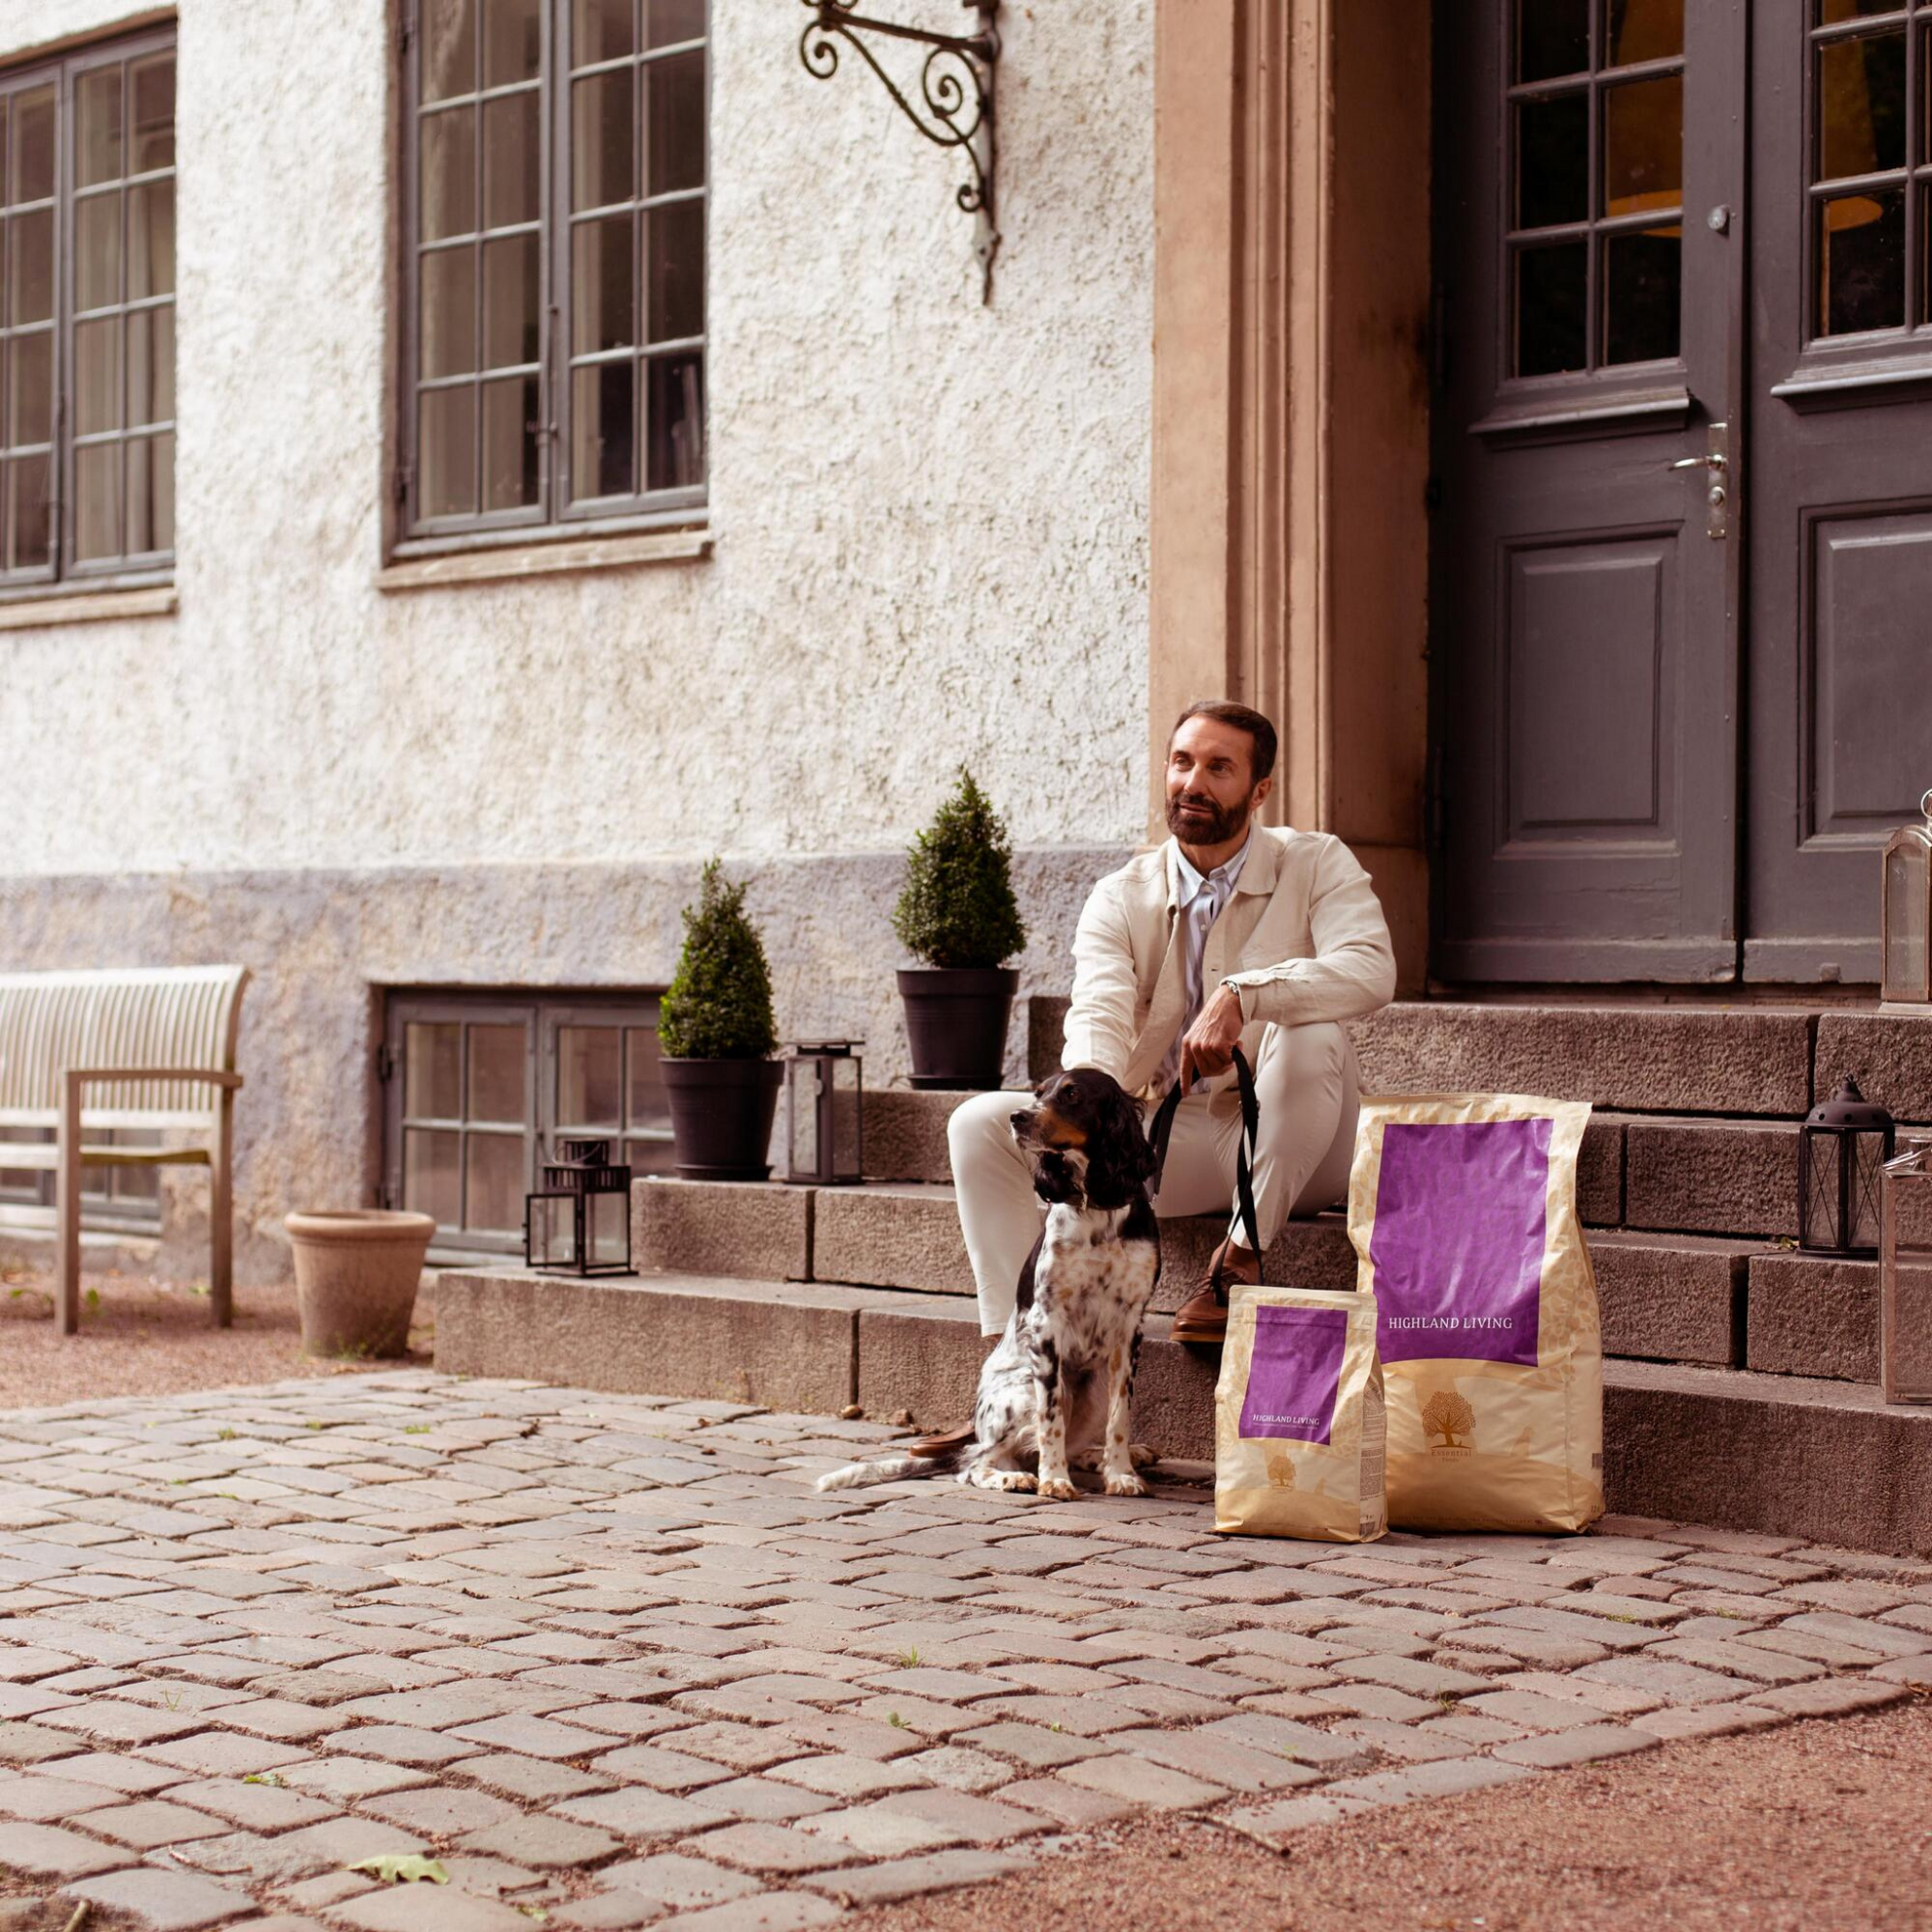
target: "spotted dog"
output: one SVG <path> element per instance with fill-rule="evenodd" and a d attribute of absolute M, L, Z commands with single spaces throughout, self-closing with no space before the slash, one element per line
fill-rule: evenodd
<path fill-rule="evenodd" d="M 1153 1458 L 1129 1440 L 1130 1402 L 1142 1324 L 1160 1269 L 1159 1234 L 1146 1187 L 1154 1166 L 1138 1105 L 1112 1077 L 1095 1068 L 1078 1068 L 1044 1081 L 1033 1106 L 1011 1115 L 1011 1131 L 1032 1164 L 1036 1191 L 1048 1206 L 1043 1230 L 1021 1272 L 1014 1313 L 980 1376 L 972 1441 L 939 1456 L 900 1454 L 838 1469 L 818 1479 L 820 1491 L 866 1486 L 908 1477 L 952 1473 L 962 1483 L 1065 1500 L 1076 1496 L 1070 1466 L 1098 1467 L 1109 1495 L 1146 1494 L 1135 1465 Z"/>

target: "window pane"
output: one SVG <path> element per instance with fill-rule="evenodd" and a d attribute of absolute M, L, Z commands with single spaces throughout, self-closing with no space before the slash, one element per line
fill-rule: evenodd
<path fill-rule="evenodd" d="M 122 446 L 116 442 L 79 448 L 75 453 L 75 517 L 77 555 L 84 561 L 122 554 L 120 528 Z"/>
<path fill-rule="evenodd" d="M 1887 189 L 1876 194 L 1841 196 L 1823 201 L 1817 210 L 1818 334 L 1832 335 L 1900 327 L 1904 320 L 1904 197 L 1898 189 Z"/>
<path fill-rule="evenodd" d="M 53 213 L 50 209 L 11 217 L 8 223 L 9 253 L 7 279 L 10 323 L 16 325 L 52 319 L 52 264 Z"/>
<path fill-rule="evenodd" d="M 484 109 L 485 226 L 495 228 L 537 219 L 540 190 L 539 94 L 532 90 L 490 101 Z"/>
<path fill-rule="evenodd" d="M 574 0 L 572 64 L 581 67 L 631 54 L 636 48 L 636 0 Z"/>
<path fill-rule="evenodd" d="M 474 1122 L 523 1122 L 527 1115 L 526 1081 L 526 1031 L 522 1025 L 478 1024 L 468 1027 L 469 1064 L 468 1120 Z"/>
<path fill-rule="evenodd" d="M 1528 228 L 1583 220 L 1588 216 L 1589 165 L 1588 95 L 1579 91 L 1547 99 L 1522 101 L 1517 107 L 1518 226 Z"/>
<path fill-rule="evenodd" d="M 521 1229 L 526 1188 L 525 1144 L 521 1137 L 497 1134 L 473 1134 L 467 1137 L 467 1184 L 465 1227 L 495 1232 Z"/>
<path fill-rule="evenodd" d="M 1681 227 L 1673 226 L 1605 237 L 1603 266 L 1605 363 L 1616 364 L 1672 357 L 1678 354 L 1681 270 Z"/>
<path fill-rule="evenodd" d="M 171 179 L 139 185 L 128 192 L 128 297 L 133 299 L 175 292 L 176 261 L 175 185 Z"/>
<path fill-rule="evenodd" d="M 122 425 L 120 383 L 122 325 L 119 317 L 109 317 L 77 325 L 74 330 L 73 410 L 75 429 L 81 436 L 119 429 Z"/>
<path fill-rule="evenodd" d="M 635 71 L 629 68 L 596 74 L 572 84 L 573 207 L 581 211 L 633 200 L 633 176 Z"/>
<path fill-rule="evenodd" d="M 704 203 L 696 200 L 655 209 L 646 217 L 649 240 L 648 281 L 648 340 L 654 342 L 689 338 L 704 332 Z"/>
<path fill-rule="evenodd" d="M 169 306 L 135 312 L 127 317 L 128 369 L 128 414 L 129 427 L 172 420 L 175 412 L 174 377 L 174 310 Z"/>
<path fill-rule="evenodd" d="M 634 365 L 629 359 L 578 370 L 573 378 L 573 497 L 577 499 L 635 494 L 634 466 Z"/>
<path fill-rule="evenodd" d="M 1516 373 L 1521 377 L 1584 368 L 1586 356 L 1586 243 L 1580 241 L 1518 251 L 1516 259 Z"/>
<path fill-rule="evenodd" d="M 461 1118 L 461 1028 L 453 1022 L 417 1022 L 405 1027 L 403 1109 L 408 1118 L 454 1120 Z"/>
<path fill-rule="evenodd" d="M 1516 80 L 1532 81 L 1584 71 L 1589 65 L 1589 0 L 1518 0 Z"/>
<path fill-rule="evenodd" d="M 484 86 L 498 87 L 538 77 L 541 52 L 541 0 L 484 0 Z"/>
<path fill-rule="evenodd" d="M 429 1213 L 440 1227 L 460 1226 L 461 1214 L 458 1163 L 461 1136 L 455 1132 L 410 1129 L 405 1132 L 403 1204 L 406 1209 Z"/>
<path fill-rule="evenodd" d="M 538 502 L 538 469 L 537 452 L 538 402 L 536 378 L 532 374 L 483 385 L 484 507 L 488 512 L 528 507 Z"/>
<path fill-rule="evenodd" d="M 1611 216 L 1680 205 L 1682 178 L 1683 81 L 1680 74 L 1605 89 L 1602 98 L 1605 126 L 1605 213 Z"/>
<path fill-rule="evenodd" d="M 420 259 L 421 287 L 420 338 L 421 376 L 428 379 L 465 373 L 475 369 L 475 252 L 471 245 L 426 252 Z"/>
<path fill-rule="evenodd" d="M 630 1028 L 625 1030 L 625 1045 L 628 1058 L 627 1124 L 633 1127 L 669 1127 L 669 1114 L 660 1067 L 661 1046 L 655 1028 Z"/>
<path fill-rule="evenodd" d="M 175 165 L 175 116 L 176 71 L 174 55 L 169 53 L 139 62 L 130 69 L 132 95 L 132 173 L 142 173 Z"/>
<path fill-rule="evenodd" d="M 648 17 L 648 46 L 658 47 L 702 37 L 706 30 L 706 0 L 644 0 Z"/>
<path fill-rule="evenodd" d="M 132 554 L 169 550 L 173 544 L 173 436 L 167 435 L 131 439 L 127 447 L 128 490 L 128 553 Z"/>
<path fill-rule="evenodd" d="M 425 518 L 476 513 L 476 445 L 474 391 L 468 384 L 455 388 L 425 392 L 419 402 L 419 497 L 421 513 Z"/>
<path fill-rule="evenodd" d="M 1832 180 L 1901 167 L 1906 163 L 1906 70 L 1905 34 L 1901 31 L 1822 45 L 1818 48 L 1816 119 L 1819 148 L 1817 180 Z"/>
<path fill-rule="evenodd" d="M 634 1175 L 668 1175 L 675 1172 L 676 1159 L 674 1143 L 668 1138 L 629 1140 L 624 1145 L 624 1159 L 634 1169 Z"/>
<path fill-rule="evenodd" d="M 1908 0 L 1818 0 L 1818 20 L 1820 24 L 1828 24 L 1903 11 Z"/>
<path fill-rule="evenodd" d="M 557 1122 L 560 1127 L 593 1126 L 616 1129 L 621 1125 L 621 1032 L 614 1027 L 559 1027 L 557 1031 Z"/>
<path fill-rule="evenodd" d="M 119 65 L 87 71 L 76 82 L 74 99 L 76 119 L 75 139 L 77 185 L 83 187 L 120 178 L 123 173 L 123 74 Z"/>
<path fill-rule="evenodd" d="M 1605 65 L 1618 66 L 1680 55 L 1684 48 L 1685 0 L 1606 0 L 1605 13 Z"/>
<path fill-rule="evenodd" d="M 577 224 L 573 237 L 573 354 L 586 354 L 636 343 L 636 279 L 633 262 L 634 216 L 624 214 Z"/>
<path fill-rule="evenodd" d="M 476 83 L 475 0 L 423 0 L 421 11 L 421 95 L 426 101 L 473 93 Z"/>
<path fill-rule="evenodd" d="M 7 467 L 7 512 L 11 568 L 43 567 L 49 559 L 51 532 L 47 491 L 49 459 L 45 454 L 17 459 Z"/>
<path fill-rule="evenodd" d="M 700 355 L 682 355 L 654 358 L 648 366 L 647 416 L 648 457 L 647 489 L 698 487 L 704 480 L 703 362 Z"/>
<path fill-rule="evenodd" d="M 52 195 L 55 176 L 55 112 L 53 88 L 49 87 L 24 93 L 14 98 L 11 119 L 12 153 L 7 172 L 11 202 L 14 205 L 46 199 Z"/>
<path fill-rule="evenodd" d="M 112 305 L 121 301 L 122 196 L 117 192 L 88 198 L 78 203 L 74 209 L 75 298 L 78 308 L 83 311 Z"/>
<path fill-rule="evenodd" d="M 51 367 L 52 336 L 48 332 L 14 336 L 7 346 L 7 391 L 6 442 L 11 447 L 50 442 L 52 424 Z"/>
<path fill-rule="evenodd" d="M 539 353 L 539 303 L 540 282 L 538 238 L 533 234 L 497 240 L 484 245 L 484 368 L 499 368 L 536 362 Z"/>
<path fill-rule="evenodd" d="M 654 61 L 646 68 L 649 141 L 648 191 L 653 194 L 701 186 L 705 179 L 704 56 L 700 51 Z"/>
<path fill-rule="evenodd" d="M 475 110 L 469 106 L 441 111 L 424 118 L 421 128 L 420 238 L 425 242 L 474 232 L 476 224 Z"/>

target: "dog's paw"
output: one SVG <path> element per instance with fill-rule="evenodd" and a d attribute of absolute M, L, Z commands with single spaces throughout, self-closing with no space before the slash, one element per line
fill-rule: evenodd
<path fill-rule="evenodd" d="M 1129 1454 L 1133 1467 L 1137 1469 L 1152 1466 L 1160 1461 L 1159 1455 L 1149 1444 L 1137 1442 L 1130 1445 Z"/>
<path fill-rule="evenodd" d="M 1059 1500 L 1073 1500 L 1078 1498 L 1080 1492 L 1070 1478 L 1041 1478 L 1037 1484 L 1038 1494 L 1044 1499 Z"/>
<path fill-rule="evenodd" d="M 1106 1494 L 1117 1496 L 1133 1497 L 1144 1496 L 1149 1493 L 1148 1486 L 1139 1475 L 1130 1471 L 1108 1472 L 1103 1479 Z"/>

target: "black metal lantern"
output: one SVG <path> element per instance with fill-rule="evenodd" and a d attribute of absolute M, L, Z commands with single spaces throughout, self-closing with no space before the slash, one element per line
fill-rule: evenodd
<path fill-rule="evenodd" d="M 863 1041 L 831 1040 L 792 1044 L 785 1065 L 787 1102 L 787 1179 L 794 1183 L 830 1185 L 858 1183 L 863 1178 L 863 1060 L 856 1050 Z"/>
<path fill-rule="evenodd" d="M 1920 800 L 1921 821 L 1896 830 L 1885 847 L 1882 895 L 1882 1000 L 1888 1005 L 1921 1009 L 1932 1005 L 1932 789 Z"/>
<path fill-rule="evenodd" d="M 1829 1100 L 1813 1106 L 1801 1130 L 1799 1150 L 1800 1243 L 1803 1249 L 1844 1257 L 1871 1257 L 1879 1253 L 1882 1224 L 1882 1170 L 1894 1152 L 1894 1122 L 1885 1108 L 1864 1099 L 1855 1078 L 1847 1077 Z"/>
<path fill-rule="evenodd" d="M 557 1144 L 558 1160 L 542 1164 L 543 1186 L 526 1199 L 526 1263 L 532 1269 L 586 1276 L 631 1273 L 631 1167 L 609 1162 L 609 1141 L 564 1139 Z"/>

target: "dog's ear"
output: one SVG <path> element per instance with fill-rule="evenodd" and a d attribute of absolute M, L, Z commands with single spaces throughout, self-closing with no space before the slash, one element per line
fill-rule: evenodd
<path fill-rule="evenodd" d="M 1145 1132 L 1140 1106 L 1124 1093 L 1108 1098 L 1086 1147 L 1089 1157 L 1088 1193 L 1096 1206 L 1118 1207 L 1126 1206 L 1153 1173 L 1154 1156 Z"/>
<path fill-rule="evenodd" d="M 1038 1198 L 1050 1204 L 1060 1204 L 1079 1200 L 1082 1194 L 1080 1179 L 1072 1164 L 1064 1153 L 1048 1150 L 1037 1153 L 1034 1162 L 1034 1186 Z"/>

